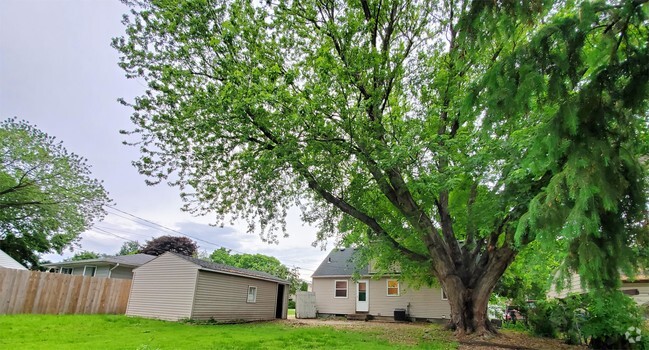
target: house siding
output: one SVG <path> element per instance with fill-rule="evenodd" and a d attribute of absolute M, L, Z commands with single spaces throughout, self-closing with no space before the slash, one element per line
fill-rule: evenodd
<path fill-rule="evenodd" d="M 394 308 L 401 308 L 409 310 L 409 316 L 419 318 L 448 318 L 450 314 L 450 306 L 447 300 L 442 300 L 442 294 L 441 289 L 437 288 L 422 287 L 419 289 L 412 288 L 400 281 L 399 289 L 400 291 L 399 296 L 387 296 L 387 280 L 392 278 L 382 278 L 378 280 L 370 280 L 369 309 L 370 314 L 376 316 L 394 316 Z"/>
<path fill-rule="evenodd" d="M 400 296 L 387 296 L 387 280 L 392 278 L 371 279 L 365 278 L 369 283 L 369 314 L 375 316 L 393 316 L 395 307 L 406 309 L 410 303 L 409 312 L 411 317 L 422 318 L 448 318 L 450 314 L 450 306 L 447 300 L 442 300 L 441 289 L 424 287 L 417 289 L 409 287 L 404 283 L 400 283 Z M 356 313 L 356 282 L 348 278 L 313 278 L 313 290 L 316 295 L 316 304 L 317 312 L 321 314 L 351 314 Z M 335 281 L 348 280 L 348 298 L 334 298 Z"/>
<path fill-rule="evenodd" d="M 564 298 L 571 294 L 575 294 L 588 293 L 587 289 L 582 288 L 581 283 L 581 279 L 579 275 L 575 273 L 573 273 L 568 284 L 565 285 L 563 290 L 557 292 L 556 283 L 553 283 L 547 295 L 550 298 Z M 620 289 L 621 291 L 628 290 L 637 289 L 639 293 L 638 295 L 630 295 L 630 297 L 640 305 L 644 304 L 649 302 L 649 283 L 645 282 L 622 282 Z"/>
<path fill-rule="evenodd" d="M 631 297 L 635 300 L 637 304 L 642 305 L 649 303 L 649 283 L 645 282 L 623 282 L 622 285 L 621 290 L 637 289 L 639 293 L 638 295 L 632 295 Z"/>
<path fill-rule="evenodd" d="M 206 271 L 199 271 L 197 282 L 193 308 L 191 318 L 199 320 L 213 319 L 219 321 L 230 321 L 239 320 L 250 321 L 275 319 L 278 287 L 278 283 Z M 256 303 L 247 302 L 248 286 L 257 286 Z"/>
<path fill-rule="evenodd" d="M 565 282 L 562 290 L 557 290 L 557 286 L 556 283 L 552 283 L 550 290 L 546 295 L 550 298 L 564 298 L 571 294 L 578 294 L 586 292 L 581 285 L 581 279 L 579 275 L 575 273 L 572 273 L 569 279 Z M 558 273 L 555 277 L 555 282 L 558 277 Z"/>
<path fill-rule="evenodd" d="M 134 267 L 130 267 L 118 266 L 112 270 L 110 274 L 110 278 L 131 279 L 133 278 L 133 271 Z"/>
<path fill-rule="evenodd" d="M 348 278 L 313 278 L 312 287 L 316 295 L 316 307 L 317 313 L 324 314 L 351 314 L 355 313 L 355 309 L 356 291 L 355 282 Z M 335 281 L 339 281 L 345 279 L 348 283 L 348 293 L 347 298 L 335 298 Z M 372 292 L 370 289 L 370 299 L 372 296 Z"/>
<path fill-rule="evenodd" d="M 7 254 L 4 251 L 0 250 L 0 267 L 22 270 L 27 270 L 25 266 L 22 265 L 15 260 Z"/>
<path fill-rule="evenodd" d="M 165 254 L 134 270 L 133 281 L 126 313 L 130 316 L 137 316 L 167 320 L 177 320 L 191 317 L 192 304 L 198 270 L 198 266 L 171 254 Z"/>

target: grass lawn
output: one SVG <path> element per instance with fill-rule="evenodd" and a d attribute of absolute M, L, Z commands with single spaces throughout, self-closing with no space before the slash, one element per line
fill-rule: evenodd
<path fill-rule="evenodd" d="M 0 349 L 135 349 L 142 350 L 165 349 L 345 349 L 457 349 L 457 343 L 449 341 L 446 333 L 428 340 L 422 338 L 424 327 L 400 327 L 396 333 L 389 328 L 342 328 L 326 326 L 310 326 L 283 321 L 227 325 L 201 325 L 161 321 L 112 315 L 1 315 L 0 320 Z M 432 328 L 430 334 L 437 334 L 437 328 Z"/>
<path fill-rule="evenodd" d="M 295 316 L 295 311 L 297 310 L 293 309 L 288 309 L 287 315 L 290 316 Z"/>

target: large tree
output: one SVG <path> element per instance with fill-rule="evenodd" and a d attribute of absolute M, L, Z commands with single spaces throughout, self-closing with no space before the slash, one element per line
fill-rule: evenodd
<path fill-rule="evenodd" d="M 261 254 L 256 254 L 238 253 L 232 254 L 230 249 L 220 248 L 212 252 L 209 259 L 214 262 L 241 268 L 254 270 L 268 273 L 278 277 L 290 281 L 290 293 L 293 294 L 301 288 L 303 282 L 300 278 L 297 269 L 292 269 L 281 263 L 277 258 Z"/>
<path fill-rule="evenodd" d="M 91 227 L 93 221 L 101 219 L 105 214 L 103 205 L 109 203 L 107 194 L 100 182 L 90 177 L 90 168 L 85 159 L 66 150 L 60 142 L 28 123 L 10 118 L 0 123 L 0 248 L 15 259 L 26 265 L 34 267 L 38 265 L 40 253 L 59 252 L 77 242 L 81 233 Z"/>
<path fill-rule="evenodd" d="M 440 1 L 364 0 L 286 1 L 259 3 L 243 0 L 131 1 L 132 12 L 124 18 L 127 34 L 112 43 L 122 54 L 120 62 L 128 77 L 146 80 L 148 91 L 131 103 L 135 128 L 129 132 L 144 155 L 135 163 L 151 184 L 166 181 L 181 188 L 187 211 L 245 218 L 267 240 L 276 240 L 278 232 L 285 231 L 286 210 L 293 205 L 303 209 L 303 220 L 320 225 L 319 239 L 339 235 L 344 244 L 361 244 L 366 258 L 375 259 L 381 267 L 399 260 L 404 277 L 440 283 L 449 296 L 451 323 L 459 332 L 491 332 L 486 313 L 489 295 L 520 249 L 535 240 L 549 245 L 560 238 L 567 250 L 566 266 L 576 269 L 593 285 L 616 285 L 620 268 L 632 268 L 646 235 L 646 172 L 639 159 L 646 153 L 647 117 L 647 88 L 649 72 L 647 5 L 645 0 L 586 2 L 450 0 Z"/>

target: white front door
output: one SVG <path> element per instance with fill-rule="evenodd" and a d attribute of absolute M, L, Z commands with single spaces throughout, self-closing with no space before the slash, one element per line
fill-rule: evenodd
<path fill-rule="evenodd" d="M 369 284 L 367 280 L 363 281 L 358 281 L 356 284 L 356 312 L 369 312 Z"/>

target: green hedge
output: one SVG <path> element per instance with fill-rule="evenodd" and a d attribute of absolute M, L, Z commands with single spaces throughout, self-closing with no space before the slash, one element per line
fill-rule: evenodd
<path fill-rule="evenodd" d="M 592 348 L 625 349 L 649 349 L 649 335 L 640 309 L 633 300 L 619 291 L 598 291 L 580 295 L 574 295 L 564 299 L 558 299 L 538 301 L 535 308 L 528 313 L 528 324 L 533 333 L 542 336 L 565 339 L 568 344 L 580 344 L 587 341 Z"/>

